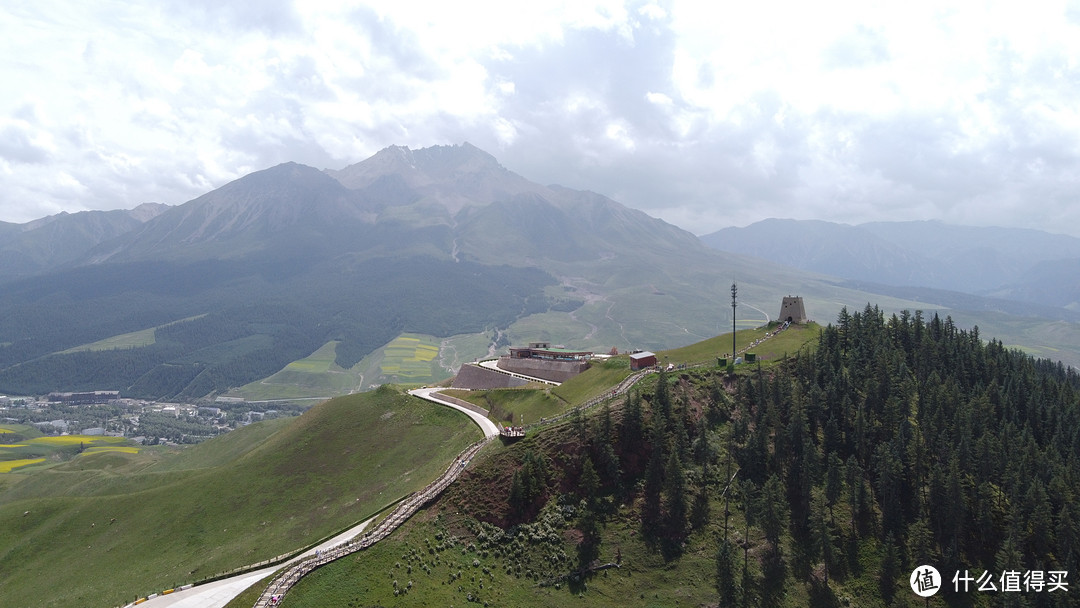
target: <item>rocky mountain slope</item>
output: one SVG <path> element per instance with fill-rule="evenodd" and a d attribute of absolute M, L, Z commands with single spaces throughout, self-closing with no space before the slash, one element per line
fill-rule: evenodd
<path fill-rule="evenodd" d="M 0 392 L 19 394 L 60 390 L 113 389 L 140 397 L 200 397 L 263 378 L 332 341 L 338 341 L 336 363 L 347 368 L 403 332 L 446 336 L 485 332 L 519 341 L 544 340 L 592 350 L 675 347 L 709 337 L 731 328 L 730 285 L 739 283 L 739 322 L 756 326 L 773 314 L 783 295 L 802 295 L 811 317 L 828 323 L 844 305 L 856 310 L 872 301 L 887 310 L 949 308 L 937 294 L 891 292 L 848 282 L 801 269 L 798 260 L 858 260 L 876 278 L 887 263 L 898 273 L 929 277 L 946 268 L 862 229 L 857 239 L 832 233 L 843 229 L 822 224 L 815 236 L 759 237 L 773 251 L 789 252 L 782 265 L 756 256 L 763 252 L 748 246 L 733 247 L 737 254 L 709 249 L 694 235 L 595 193 L 533 183 L 501 166 L 494 157 L 468 144 L 412 150 L 393 146 L 341 171 L 321 171 L 292 162 L 255 172 L 179 206 L 61 216 L 37 226 L 0 224 L 5 250 L 25 258 L 31 248 L 10 246 L 13 233 L 41 235 L 36 267 L 6 263 L 0 278 Z M 1012 343 L 1028 344 L 1080 362 L 1080 341 L 1042 318 L 1017 324 L 1011 313 L 988 318 L 986 306 L 975 306 L 965 322 Z M 131 333 L 123 350 L 96 350 L 95 341 Z M 848 250 L 822 249 L 822 244 L 848 243 Z"/>

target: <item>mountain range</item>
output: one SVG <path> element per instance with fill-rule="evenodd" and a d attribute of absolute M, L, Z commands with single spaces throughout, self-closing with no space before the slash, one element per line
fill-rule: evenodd
<path fill-rule="evenodd" d="M 760 257 L 784 265 L 861 282 L 904 287 L 923 287 L 1012 300 L 1080 311 L 1080 238 L 1028 229 L 958 226 L 935 221 L 879 222 L 851 225 L 811 220 L 767 219 L 743 228 L 727 228 L 701 237 L 702 242 L 716 249 Z"/>
<path fill-rule="evenodd" d="M 1000 232 L 935 225 L 843 225 L 779 220 L 698 237 L 596 193 L 534 183 L 502 167 L 493 156 L 469 144 L 413 150 L 395 146 L 337 172 L 290 163 L 255 172 L 178 206 L 144 205 L 133 210 L 63 214 L 24 224 L 0 224 L 0 391 L 15 394 L 112 388 L 138 397 L 203 397 L 264 377 L 336 340 L 336 364 L 346 368 L 405 331 L 447 337 L 462 334 L 504 335 L 513 341 L 545 340 L 591 350 L 673 347 L 697 341 L 731 328 L 730 285 L 739 285 L 739 323 L 755 325 L 774 315 L 782 295 L 802 294 L 812 317 L 828 323 L 843 306 L 860 309 L 870 301 L 888 310 L 941 310 L 1002 340 L 1071 362 L 1080 362 L 1074 299 L 1059 289 L 1049 296 L 1041 276 L 1052 276 L 1059 257 L 1080 256 L 1076 239 Z M 953 235 L 965 231 L 972 237 L 960 244 Z"/>

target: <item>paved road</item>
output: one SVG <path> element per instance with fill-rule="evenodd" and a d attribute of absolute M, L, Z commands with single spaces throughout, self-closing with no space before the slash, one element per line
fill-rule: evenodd
<path fill-rule="evenodd" d="M 252 608 L 268 608 L 276 603 L 273 598 L 283 595 L 306 574 L 322 565 L 358 551 L 364 550 L 387 536 L 423 506 L 435 498 L 458 477 L 461 472 L 478 452 L 488 443 L 493 440 L 495 436 L 489 436 L 465 449 L 447 468 L 444 474 L 420 491 L 412 494 L 399 503 L 390 514 L 356 542 L 345 543 L 334 546 L 314 557 L 309 558 L 294 564 L 280 573 L 271 581 Z"/>
<path fill-rule="evenodd" d="M 317 550 L 325 551 L 357 536 L 367 527 L 371 519 L 357 526 L 284 563 L 165 595 L 149 600 L 139 606 L 147 608 L 221 608 L 252 585 L 286 566 L 296 563 L 315 554 Z M 425 388 L 409 391 L 413 395 L 438 404 L 453 408 L 466 414 L 479 426 L 488 439 L 499 434 L 498 426 L 484 416 L 432 395 L 440 389 Z"/>
<path fill-rule="evenodd" d="M 332 538 L 284 563 L 176 592 L 149 600 L 140 605 L 140 608 L 221 608 L 241 593 L 256 583 L 289 564 L 297 562 L 315 554 L 318 549 L 324 551 L 360 535 L 374 519 L 370 519 Z"/>
<path fill-rule="evenodd" d="M 466 414 L 479 426 L 484 433 L 486 437 L 491 437 L 499 434 L 499 429 L 496 424 L 486 417 L 476 412 L 467 409 L 448 401 L 444 400 L 433 394 L 443 389 L 435 388 L 423 388 L 409 391 L 411 395 L 418 397 L 449 407 L 453 408 Z"/>

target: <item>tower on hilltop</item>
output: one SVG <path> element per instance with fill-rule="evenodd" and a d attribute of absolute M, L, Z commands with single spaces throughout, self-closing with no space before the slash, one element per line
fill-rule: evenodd
<path fill-rule="evenodd" d="M 799 324 L 804 324 L 808 322 L 802 296 L 787 296 L 783 298 L 778 320 L 781 322 L 789 322 Z"/>

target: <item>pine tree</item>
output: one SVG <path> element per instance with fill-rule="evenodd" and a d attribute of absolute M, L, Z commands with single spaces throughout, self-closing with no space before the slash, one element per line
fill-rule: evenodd
<path fill-rule="evenodd" d="M 591 458 L 586 454 L 583 459 L 581 474 L 580 474 L 578 486 L 581 498 L 586 502 L 587 508 L 595 512 L 598 511 L 598 507 L 600 495 L 600 482 Z"/>
<path fill-rule="evenodd" d="M 823 492 L 815 492 L 812 505 L 811 524 L 811 541 L 813 549 L 810 553 L 811 557 L 820 557 L 824 567 L 824 585 L 828 585 L 830 570 L 835 562 L 835 537 L 829 517 L 826 513 L 828 507 Z"/>
<path fill-rule="evenodd" d="M 839 457 L 836 453 L 829 453 L 828 458 L 828 465 L 824 492 L 826 503 L 828 507 L 830 516 L 830 520 L 835 526 L 834 507 L 836 503 L 840 498 L 842 490 L 842 470 L 843 464 Z"/>
<path fill-rule="evenodd" d="M 661 533 L 662 499 L 661 495 L 664 487 L 664 443 L 663 422 L 654 415 L 652 439 L 652 450 L 646 467 L 643 490 L 643 500 L 641 517 L 643 533 L 646 538 L 656 538 Z"/>
<path fill-rule="evenodd" d="M 716 582 L 719 595 L 719 606 L 734 608 L 737 604 L 737 589 L 734 577 L 734 558 L 731 546 L 727 541 L 721 541 L 716 560 Z"/>
<path fill-rule="evenodd" d="M 686 479 L 678 454 L 673 451 L 669 456 L 664 475 L 664 493 L 666 498 L 665 529 L 665 536 L 674 543 L 680 543 L 685 536 L 688 510 L 687 505 Z"/>
<path fill-rule="evenodd" d="M 900 553 L 893 535 L 889 533 L 882 544 L 881 565 L 878 577 L 879 589 L 886 602 L 890 602 L 895 594 L 897 583 L 902 567 Z"/>
<path fill-rule="evenodd" d="M 781 535 L 787 526 L 789 517 L 788 505 L 782 483 L 776 475 L 771 475 L 767 480 L 758 499 L 757 516 L 760 526 L 768 542 L 774 546 L 779 545 Z"/>
<path fill-rule="evenodd" d="M 522 472 L 520 469 L 515 471 L 513 475 L 509 492 L 508 501 L 511 513 L 519 516 L 525 511 L 526 507 L 525 491 L 522 476 Z"/>
<path fill-rule="evenodd" d="M 620 429 L 620 453 L 625 455 L 633 452 L 638 449 L 644 438 L 643 429 L 643 419 L 640 395 L 635 391 L 628 391 L 624 403 L 622 422 Z"/>

